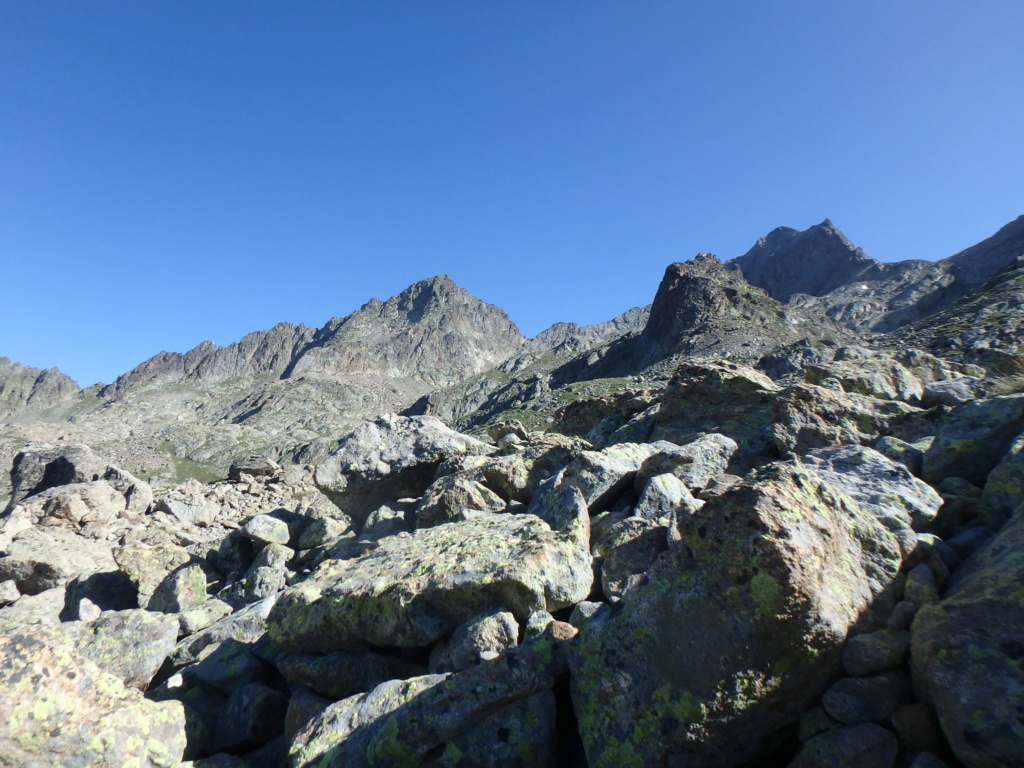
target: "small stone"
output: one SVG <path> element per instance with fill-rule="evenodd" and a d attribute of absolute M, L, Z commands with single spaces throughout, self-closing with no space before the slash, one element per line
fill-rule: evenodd
<path fill-rule="evenodd" d="M 461 671 L 488 658 L 494 658 L 502 652 L 518 644 L 519 626 L 513 615 L 507 612 L 497 612 L 472 619 L 457 627 L 448 641 L 435 647 L 436 652 L 431 654 L 429 669 L 430 674 Z"/>
<path fill-rule="evenodd" d="M 17 588 L 16 582 L 12 579 L 0 582 L 0 607 L 9 605 L 16 601 L 21 595 Z"/>
<path fill-rule="evenodd" d="M 920 606 L 918 604 L 905 600 L 896 604 L 886 624 L 888 630 L 904 630 L 909 629 L 914 618 Z"/>
<path fill-rule="evenodd" d="M 262 662 L 252 654 L 247 645 L 228 638 L 196 666 L 188 669 L 199 680 L 228 694 L 242 685 L 255 682 L 264 682 L 266 678 L 266 671 Z"/>
<path fill-rule="evenodd" d="M 797 736 L 800 742 L 805 742 L 820 734 L 841 726 L 839 722 L 829 716 L 822 706 L 816 706 L 802 716 L 798 725 Z"/>
<path fill-rule="evenodd" d="M 201 605 L 191 609 L 183 611 L 178 614 L 179 626 L 181 636 L 188 636 L 204 629 L 231 614 L 233 609 L 228 603 L 215 598 L 210 598 Z"/>
<path fill-rule="evenodd" d="M 266 743 L 284 732 L 284 720 L 287 709 L 287 699 L 284 694 L 258 682 L 242 685 L 232 693 L 218 719 L 214 741 L 214 749 L 248 752 Z"/>
<path fill-rule="evenodd" d="M 937 753 L 944 753 L 948 751 L 948 745 L 939 725 L 934 709 L 926 702 L 916 702 L 898 710 L 891 716 L 891 723 L 907 752 L 919 751 Z"/>
<path fill-rule="evenodd" d="M 978 499 L 982 497 L 982 489 L 962 477 L 951 476 L 943 479 L 937 487 L 939 492 L 944 496 L 957 496 Z"/>

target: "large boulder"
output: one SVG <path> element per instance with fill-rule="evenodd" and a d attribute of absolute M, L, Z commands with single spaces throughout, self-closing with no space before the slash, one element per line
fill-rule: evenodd
<path fill-rule="evenodd" d="M 352 768 L 367 766 L 398 768 L 420 766 L 428 754 L 451 742 L 474 743 L 464 736 L 493 712 L 553 688 L 556 676 L 564 666 L 558 641 L 549 629 L 537 640 L 521 645 L 493 659 L 453 675 L 434 675 L 386 682 L 370 691 L 332 704 L 297 732 L 290 751 L 290 763 L 293 768 L 311 768 L 322 765 L 343 765 Z M 537 728 L 537 735 L 543 740 L 539 747 L 542 752 L 550 736 L 547 728 Z M 471 765 L 488 765 L 485 755 Z M 502 765 L 544 765 L 543 761 Z"/>
<path fill-rule="evenodd" d="M 942 497 L 927 484 L 913 476 L 906 466 L 890 459 L 871 448 L 856 445 L 814 450 L 802 458 L 803 462 L 809 466 L 823 479 L 851 497 L 865 510 L 874 514 L 892 530 L 911 528 L 917 531 L 923 530 L 934 520 L 943 502 Z"/>
<path fill-rule="evenodd" d="M 115 571 L 116 566 L 108 546 L 59 527 L 38 528 L 34 527 L 20 532 L 8 547 L 6 556 L 0 559 L 0 581 L 14 579 L 21 594 L 35 594 L 56 587 L 63 586 L 78 576 Z"/>
<path fill-rule="evenodd" d="M 1024 394 L 1014 394 L 966 403 L 952 412 L 923 457 L 922 478 L 935 486 L 948 476 L 961 477 L 975 484 L 981 484 L 1010 448 L 1015 438 L 1024 431 Z"/>
<path fill-rule="evenodd" d="M 1024 644 L 1021 637 L 1024 612 L 1024 509 L 1015 514 L 994 539 L 965 562 L 955 573 L 943 600 L 922 606 L 912 626 L 911 660 L 915 684 L 934 707 L 940 723 L 958 759 L 969 768 L 1020 765 L 1024 735 Z"/>
<path fill-rule="evenodd" d="M 438 418 L 427 416 L 400 417 L 390 414 L 359 426 L 315 471 L 316 486 L 360 527 L 371 513 L 385 503 L 404 497 L 419 497 L 433 481 L 437 468 L 443 461 L 461 456 L 486 454 L 493 451 L 493 447 L 450 429 Z"/>
<path fill-rule="evenodd" d="M 461 521 L 383 539 L 376 548 L 353 560 L 326 560 L 307 580 L 284 591 L 269 617 L 270 638 L 292 652 L 328 652 L 336 650 L 360 650 L 366 645 L 413 647 L 428 645 L 479 613 L 508 609 L 522 622 L 535 610 L 560 610 L 584 599 L 590 591 L 593 577 L 589 547 L 589 520 L 585 506 L 576 489 L 569 487 L 576 502 L 566 515 L 564 529 L 557 530 L 536 515 L 480 513 Z"/>
<path fill-rule="evenodd" d="M 779 731 L 795 723 L 839 668 L 841 644 L 873 600 L 897 579 L 901 554 L 895 537 L 876 518 L 804 467 L 778 462 L 711 499 L 698 513 L 678 520 L 680 541 L 657 559 L 643 582 L 625 594 L 617 611 L 601 609 L 582 626 L 579 644 L 571 656 L 573 700 L 591 767 L 623 765 L 738 766 L 774 746 Z"/>
<path fill-rule="evenodd" d="M 100 480 L 109 465 L 86 445 L 76 444 L 56 447 L 47 444 L 29 446 L 15 456 L 10 474 L 12 489 L 8 511 L 25 498 L 57 486 Z"/>
<path fill-rule="evenodd" d="M 841 360 L 809 365 L 805 370 L 805 380 L 812 384 L 818 384 L 825 379 L 830 378 L 837 380 L 845 391 L 881 399 L 899 400 L 915 404 L 920 402 L 923 392 L 922 382 L 896 360 L 882 359 Z"/>
<path fill-rule="evenodd" d="M 84 768 L 88 766 L 137 766 L 141 768 L 171 768 L 179 764 L 185 747 L 185 717 L 182 705 L 176 702 L 157 703 L 146 700 L 139 691 L 125 687 L 119 677 L 104 671 L 53 632 L 35 628 L 30 632 L 22 631 L 0 636 L 0 722 L 0 763 L 12 766 L 61 766 L 65 768 Z"/>
<path fill-rule="evenodd" d="M 1021 433 L 1011 444 L 1006 454 L 988 475 L 981 499 L 983 513 L 987 521 L 997 526 L 1005 522 L 1021 503 L 1024 503 L 1024 433 Z"/>

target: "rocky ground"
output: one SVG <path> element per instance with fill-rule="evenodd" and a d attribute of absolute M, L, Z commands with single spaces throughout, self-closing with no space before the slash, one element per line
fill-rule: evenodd
<path fill-rule="evenodd" d="M 367 393 L 364 406 L 383 415 L 324 428 L 315 451 L 254 453 L 225 430 L 220 455 L 236 454 L 222 477 L 156 482 L 122 462 L 117 439 L 77 442 L 104 433 L 93 415 L 77 431 L 27 415 L 67 406 L 67 381 L 14 366 L 7 408 L 51 442 L 18 447 L 0 532 L 0 765 L 228 768 L 340 766 L 608 766 L 916 768 L 1019 766 L 1024 752 L 1024 370 L 1019 357 L 1019 265 L 1003 237 L 1004 265 L 924 321 L 882 336 L 830 320 L 795 292 L 783 303 L 711 256 L 670 267 L 651 307 L 587 329 L 559 325 L 531 342 L 445 284 L 423 286 L 327 330 L 281 329 L 227 353 L 215 349 L 147 364 L 98 401 L 105 419 L 139 431 L 154 412 L 169 423 L 208 388 L 212 408 L 277 415 L 266 435 L 291 435 L 310 425 L 293 408 L 296 359 L 357 366 L 379 388 L 413 382 L 392 399 Z M 770 248 L 836 242 L 832 231 L 769 236 Z M 259 368 L 267 397 L 242 392 L 225 407 L 223 393 Z M 762 246 L 750 263 L 787 291 Z M 489 332 L 459 334 L 455 304 Z M 862 280 L 872 261 L 850 247 L 850 273 Z M 464 354 L 438 364 L 436 350 L 465 337 Z M 191 418 L 181 432 L 213 439 L 202 418 Z M 304 379 L 328 398 L 338 376 Z M 410 405 L 429 383 L 438 388 L 397 416 L 386 405 Z M 415 362 L 403 351 L 410 322 L 416 327 Z M 178 386 L 176 405 L 146 397 Z M 802 277 L 801 290 L 838 290 Z M 396 376 L 370 376 L 385 360 Z"/>

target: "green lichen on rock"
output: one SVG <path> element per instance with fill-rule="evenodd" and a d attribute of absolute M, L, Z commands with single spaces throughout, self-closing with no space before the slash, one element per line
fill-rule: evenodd
<path fill-rule="evenodd" d="M 599 612 L 582 626 L 579 644 L 571 656 L 573 700 L 591 766 L 663 765 L 670 755 L 681 766 L 738 766 L 773 744 L 776 732 L 794 723 L 838 668 L 840 648 L 850 628 L 880 591 L 897 577 L 901 557 L 896 538 L 870 514 L 805 468 L 794 464 L 774 464 L 712 499 L 699 512 L 679 522 L 680 540 L 656 561 L 643 584 L 625 595 L 618 611 Z"/>

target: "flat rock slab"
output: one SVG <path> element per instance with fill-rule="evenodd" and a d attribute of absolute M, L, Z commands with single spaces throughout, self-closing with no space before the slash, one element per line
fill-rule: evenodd
<path fill-rule="evenodd" d="M 383 539 L 377 548 L 353 560 L 327 560 L 306 581 L 285 591 L 268 617 L 271 639 L 292 652 L 325 652 L 362 649 L 367 643 L 384 646 L 419 647 L 432 643 L 477 614 L 508 609 L 523 623 L 533 610 L 560 610 L 584 599 L 591 589 L 593 574 L 588 546 L 589 526 L 581 501 L 583 521 L 566 532 L 557 532 L 535 515 L 481 513 L 465 520 Z"/>

